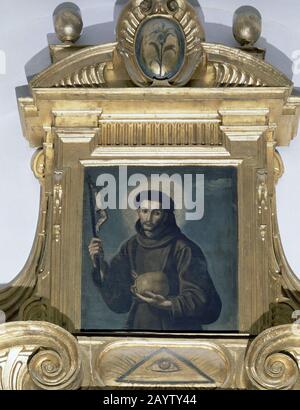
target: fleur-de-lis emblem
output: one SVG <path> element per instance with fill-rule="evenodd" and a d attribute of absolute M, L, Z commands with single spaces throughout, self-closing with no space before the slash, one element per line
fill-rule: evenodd
<path fill-rule="evenodd" d="M 168 42 L 169 37 L 173 37 L 176 42 L 177 38 L 172 27 L 167 27 L 165 23 L 161 23 L 149 36 L 151 40 L 148 45 L 154 48 L 156 57 L 150 62 L 151 66 L 155 62 L 159 68 L 159 76 L 161 79 L 164 75 L 164 66 L 165 68 L 164 62 L 164 58 L 167 52 L 171 52 L 175 54 L 175 57 L 177 52 L 175 43 Z"/>

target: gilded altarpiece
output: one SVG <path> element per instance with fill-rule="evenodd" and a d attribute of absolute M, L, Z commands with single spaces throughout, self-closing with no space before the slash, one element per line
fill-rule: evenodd
<path fill-rule="evenodd" d="M 132 0 L 124 9 L 118 21 L 116 43 L 76 48 L 68 43 L 51 47 L 52 65 L 30 81 L 31 96 L 18 100 L 24 135 L 36 150 L 32 163 L 32 169 L 41 186 L 40 214 L 36 237 L 31 254 L 22 272 L 9 286 L 0 290 L 0 309 L 5 312 L 8 322 L 0 326 L 0 389 L 57 389 L 147 387 L 242 389 L 300 389 L 300 325 L 293 323 L 293 313 L 300 309 L 300 284 L 287 263 L 281 244 L 276 215 L 276 184 L 285 170 L 276 147 L 288 145 L 297 132 L 300 109 L 300 99 L 293 91 L 293 83 L 267 62 L 254 46 L 235 48 L 205 42 L 205 30 L 191 5 L 186 0 L 156 0 L 150 1 Z M 196 225 L 184 226 L 186 235 L 204 249 L 214 284 L 226 309 L 226 288 L 231 286 L 234 309 L 216 325 L 182 328 L 126 328 L 115 314 L 102 323 L 96 320 L 102 312 L 84 318 L 88 271 L 87 241 L 95 228 L 87 216 L 89 185 L 87 175 L 95 183 L 97 174 L 118 168 L 157 171 L 202 170 L 213 193 L 209 205 L 213 218 L 200 227 L 206 234 L 202 238 Z M 212 221 L 219 221 L 226 229 L 221 243 L 232 238 L 235 255 L 225 277 L 220 278 L 218 259 L 224 250 L 220 244 L 214 252 L 215 239 L 210 233 L 215 227 Z M 121 229 L 127 214 L 114 214 L 106 223 L 108 243 L 110 230 Z M 233 204 L 228 207 L 216 191 L 216 179 L 224 184 Z M 121 242 L 111 241 L 112 254 Z M 226 221 L 222 219 L 222 212 L 227 212 Z"/>

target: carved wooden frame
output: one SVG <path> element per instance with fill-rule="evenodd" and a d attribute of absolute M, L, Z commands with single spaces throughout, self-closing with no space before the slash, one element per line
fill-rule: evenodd
<path fill-rule="evenodd" d="M 9 321 L 21 321 L 0 326 L 0 388 L 51 388 L 160 386 L 171 387 L 290 389 L 300 387 L 299 368 L 300 346 L 299 325 L 292 324 L 292 313 L 300 307 L 300 283 L 291 270 L 284 255 L 277 223 L 275 186 L 283 171 L 283 165 L 276 147 L 288 144 L 297 132 L 300 109 L 300 98 L 293 95 L 293 84 L 273 67 L 246 52 L 216 44 L 201 43 L 206 57 L 205 71 L 200 66 L 190 75 L 187 87 L 133 87 L 141 82 L 135 73 L 124 69 L 119 37 L 117 44 L 92 47 L 68 54 L 61 54 L 61 48 L 51 49 L 58 61 L 34 78 L 30 83 L 32 97 L 19 98 L 20 113 L 25 137 L 37 150 L 32 162 L 32 168 L 41 185 L 41 207 L 36 237 L 30 257 L 22 272 L 8 287 L 0 290 L 0 309 L 4 311 Z M 239 244 L 239 334 L 166 335 L 158 339 L 149 334 L 138 335 L 134 338 L 124 334 L 90 336 L 78 334 L 80 324 L 81 254 L 72 250 L 81 248 L 81 226 L 72 222 L 82 217 L 83 172 L 85 167 L 99 164 L 198 165 L 235 166 L 238 171 Z M 150 365 L 164 357 L 180 369 L 172 378 L 167 372 L 156 372 Z M 8 376 L 15 373 L 17 360 L 21 360 L 22 366 L 13 380 Z M 53 368 L 69 370 L 59 371 L 51 378 Z M 65 343 L 62 347 L 57 341 L 65 337 Z M 41 356 L 41 347 L 47 350 Z M 45 360 L 50 367 L 42 366 Z"/>

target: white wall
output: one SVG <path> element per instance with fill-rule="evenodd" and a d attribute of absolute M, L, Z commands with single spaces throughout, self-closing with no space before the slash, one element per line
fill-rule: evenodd
<path fill-rule="evenodd" d="M 30 162 L 33 151 L 23 137 L 20 125 L 14 88 L 27 83 L 24 67 L 32 58 L 47 46 L 47 34 L 53 32 L 52 11 L 61 2 L 57 0 L 42 1 L 38 0 L 0 0 L 0 136 L 1 140 L 0 165 L 0 283 L 7 283 L 19 272 L 30 252 L 34 236 L 38 212 L 39 196 L 39 186 L 30 169 Z M 300 0 L 289 0 L 277 2 L 269 0 L 250 0 L 246 2 L 239 0 L 202 0 L 201 5 L 206 24 L 207 41 L 224 43 L 230 45 L 235 44 L 231 34 L 232 17 L 236 8 L 245 4 L 256 6 L 263 15 L 263 38 L 259 44 L 267 48 L 267 60 L 279 68 L 293 79 L 295 86 L 300 87 L 300 73 L 292 72 L 292 54 L 300 48 Z M 282 239 L 289 262 L 296 274 L 300 277 L 300 253 L 298 249 L 298 232 L 300 232 L 300 216 L 297 211 L 300 200 L 300 185 L 298 179 L 300 172 L 300 135 L 288 147 L 280 149 L 287 170 L 278 187 L 278 210 Z M 82 11 L 86 30 L 81 42 L 88 42 L 92 38 L 93 43 L 109 41 L 113 31 L 112 24 L 99 25 L 113 21 L 115 0 L 76 0 Z M 28 71 L 35 71 L 47 63 L 47 53 L 40 53 L 40 61 L 32 60 Z"/>

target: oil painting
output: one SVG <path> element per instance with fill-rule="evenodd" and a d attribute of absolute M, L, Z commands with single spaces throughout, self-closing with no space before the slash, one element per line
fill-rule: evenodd
<path fill-rule="evenodd" d="M 190 332 L 237 331 L 237 210 L 236 171 L 234 167 L 152 167 L 106 167 L 88 167 L 85 172 L 83 235 L 82 293 L 82 331 L 114 330 L 164 332 Z"/>

